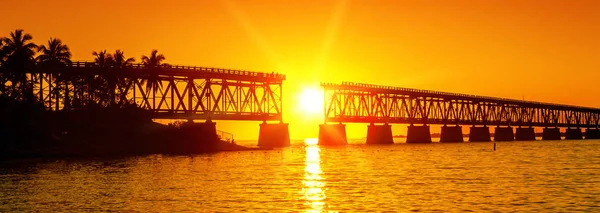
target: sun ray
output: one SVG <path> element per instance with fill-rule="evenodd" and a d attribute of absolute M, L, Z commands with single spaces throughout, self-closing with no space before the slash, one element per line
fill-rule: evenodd
<path fill-rule="evenodd" d="M 320 53 L 318 56 L 315 67 L 316 74 L 320 73 L 324 70 L 331 51 L 332 46 L 335 41 L 334 40 L 337 36 L 341 21 L 346 11 L 348 0 L 341 0 L 336 3 L 333 9 L 330 17 L 321 48 Z"/>
<path fill-rule="evenodd" d="M 231 0 L 220 0 L 224 4 L 228 11 L 235 19 L 238 23 L 244 29 L 245 33 L 249 35 L 254 41 L 261 51 L 266 55 L 268 60 L 270 64 L 279 69 L 282 67 L 281 61 L 281 57 L 272 49 L 268 42 L 265 38 L 254 26 L 250 20 L 238 6 Z"/>

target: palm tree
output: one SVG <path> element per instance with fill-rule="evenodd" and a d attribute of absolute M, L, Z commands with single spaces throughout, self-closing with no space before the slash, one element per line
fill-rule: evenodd
<path fill-rule="evenodd" d="M 42 54 L 37 57 L 37 60 L 42 68 L 43 69 L 48 69 L 54 72 L 57 72 L 57 79 L 54 79 L 56 83 L 62 82 L 64 88 L 62 88 L 64 92 L 64 109 L 69 109 L 71 105 L 71 99 L 69 95 L 68 86 L 72 76 L 69 76 L 69 73 L 58 72 L 63 67 L 71 64 L 71 53 L 69 48 L 67 45 L 63 44 L 61 40 L 56 38 L 49 38 L 47 46 L 43 45 L 39 46 L 38 51 Z M 59 98 L 61 88 L 57 86 L 54 92 L 56 100 L 60 99 Z M 43 94 L 44 93 L 40 92 L 40 98 L 43 102 Z M 56 103 L 56 110 L 58 110 L 58 101 Z"/>
<path fill-rule="evenodd" d="M 1 68 L 4 62 L 5 57 L 4 50 L 4 45 L 3 38 L 0 38 L 0 68 Z"/>
<path fill-rule="evenodd" d="M 123 72 L 125 68 L 131 65 L 136 60 L 133 58 L 126 58 L 123 51 L 119 50 L 116 50 L 112 57 L 111 66 L 112 64 L 113 69 L 111 69 L 107 76 L 107 80 L 111 101 L 111 105 L 116 105 L 116 96 L 115 91 L 118 87 L 119 91 L 119 103 L 125 101 L 127 93 L 125 92 L 123 87 L 125 87 L 128 83 L 124 77 L 120 77 L 119 72 Z"/>
<path fill-rule="evenodd" d="M 12 88 L 13 95 L 17 96 L 19 94 L 23 94 L 23 101 L 33 101 L 33 86 L 30 81 L 27 80 L 27 73 L 31 73 L 35 67 L 34 56 L 37 46 L 31 41 L 33 37 L 30 34 L 24 33 L 22 29 L 18 29 L 13 32 L 11 32 L 10 37 L 5 37 L 1 39 L 4 43 L 3 50 L 7 57 L 4 66 L 5 70 L 9 76 L 12 84 Z M 20 87 L 21 91 L 16 91 L 17 83 Z"/>
<path fill-rule="evenodd" d="M 88 73 L 85 78 L 85 82 L 87 85 L 88 103 L 94 102 L 95 103 L 108 105 L 110 102 L 110 95 L 108 95 L 104 92 L 108 90 L 107 77 L 103 76 L 98 76 L 94 73 Z M 91 54 L 95 56 L 94 61 L 96 66 L 108 70 L 113 63 L 113 59 L 112 55 L 105 50 L 97 52 L 95 51 Z"/>
<path fill-rule="evenodd" d="M 151 68 L 149 69 L 155 68 L 159 68 L 164 60 L 166 59 L 164 55 L 162 54 L 158 54 L 158 50 L 155 49 L 151 51 L 150 57 L 143 55 L 142 56 L 142 64 L 147 68 Z"/>
<path fill-rule="evenodd" d="M 42 54 L 37 57 L 38 62 L 49 65 L 56 66 L 56 65 L 63 66 L 68 65 L 72 63 L 70 59 L 72 55 L 68 46 L 62 43 L 61 39 L 54 38 L 50 38 L 47 45 L 41 45 L 37 50 Z"/>
<path fill-rule="evenodd" d="M 151 53 L 149 57 L 144 55 L 141 56 L 142 63 L 147 70 L 148 68 L 149 74 L 148 78 L 143 80 L 142 84 L 146 83 L 146 92 L 148 93 L 151 89 L 153 92 L 153 108 L 155 109 L 156 90 L 161 89 L 162 91 L 162 83 L 158 76 L 162 63 L 166 59 L 163 54 L 158 54 L 158 52 L 155 48 Z M 147 96 L 150 94 L 145 94 Z"/>
<path fill-rule="evenodd" d="M 135 60 L 132 56 L 131 58 L 127 58 L 124 56 L 124 52 L 120 50 L 116 50 L 114 54 L 112 55 L 114 62 L 114 67 L 119 68 L 123 68 L 131 65 Z"/>
<path fill-rule="evenodd" d="M 6 76 L 4 72 L 4 68 L 3 66 L 5 61 L 6 55 L 4 51 L 4 43 L 2 38 L 0 38 L 0 93 L 1 93 L 0 95 L 5 95 L 6 88 L 5 87 L 6 80 Z"/>
<path fill-rule="evenodd" d="M 95 57 L 94 61 L 97 66 L 102 67 L 107 67 L 111 64 L 112 58 L 112 56 L 109 52 L 108 55 L 106 50 L 102 50 L 104 51 L 96 52 L 97 51 L 92 52 L 92 55 L 96 56 Z"/>

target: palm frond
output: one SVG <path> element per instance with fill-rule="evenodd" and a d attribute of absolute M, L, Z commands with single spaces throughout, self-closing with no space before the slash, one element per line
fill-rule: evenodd
<path fill-rule="evenodd" d="M 135 58 L 131 57 L 132 58 L 127 58 L 124 63 L 125 64 L 130 64 L 135 62 Z"/>

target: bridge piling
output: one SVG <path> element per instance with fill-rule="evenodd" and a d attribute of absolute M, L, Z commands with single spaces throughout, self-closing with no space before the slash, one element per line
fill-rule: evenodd
<path fill-rule="evenodd" d="M 408 128 L 407 135 L 406 143 L 431 143 L 430 127 L 426 125 L 422 126 L 415 126 L 411 124 Z"/>
<path fill-rule="evenodd" d="M 368 144 L 393 144 L 393 138 L 391 125 L 388 124 L 378 125 L 371 123 L 368 127 L 366 142 Z"/>
<path fill-rule="evenodd" d="M 568 140 L 576 140 L 583 139 L 583 135 L 581 129 L 578 128 L 574 129 L 567 128 L 565 134 L 565 139 Z"/>
<path fill-rule="evenodd" d="M 585 139 L 600 139 L 600 130 L 598 129 L 588 129 L 590 128 L 586 129 L 585 134 Z"/>
<path fill-rule="evenodd" d="M 512 127 L 496 127 L 494 131 L 494 141 L 514 141 L 515 139 L 515 138 Z"/>
<path fill-rule="evenodd" d="M 514 124 L 527 128 L 520 128 L 515 131 L 510 128 L 498 128 L 494 137 L 495 141 L 529 140 L 535 140 L 535 133 L 532 128 L 540 128 L 549 127 L 598 129 L 598 119 L 600 115 L 600 108 L 597 108 L 503 98 L 425 90 L 362 83 L 342 82 L 341 84 L 333 83 L 320 83 L 324 90 L 324 112 L 325 122 L 377 123 L 402 124 L 410 124 L 407 142 L 429 142 L 431 135 L 425 136 L 425 127 L 414 127 L 414 125 L 429 124 L 447 124 L 472 126 L 469 135 L 469 141 L 491 141 L 490 129 L 486 126 L 499 127 L 504 127 Z M 440 141 L 460 141 L 458 137 L 454 140 L 450 140 L 449 134 L 455 135 L 459 130 L 451 128 L 443 128 L 444 136 Z M 545 130 L 546 140 L 553 139 L 560 139 L 560 130 Z M 572 130 L 568 130 L 571 138 L 581 139 L 583 135 Z M 600 138 L 600 132 L 597 137 L 594 129 L 589 131 L 587 138 Z"/>
<path fill-rule="evenodd" d="M 209 120 L 203 123 L 196 123 L 192 120 L 188 120 L 188 122 L 184 123 L 180 128 L 184 137 L 193 140 L 187 140 L 182 143 L 175 146 L 176 147 L 170 147 L 179 152 L 196 152 L 202 150 L 213 150 L 216 148 L 217 142 L 219 139 L 216 129 L 216 123 Z"/>
<path fill-rule="evenodd" d="M 543 129 L 542 141 L 543 140 L 561 140 L 561 136 L 560 129 L 558 128 L 547 128 L 547 127 Z"/>
<path fill-rule="evenodd" d="M 535 136 L 534 128 L 530 127 L 526 128 L 522 128 L 520 127 L 516 129 L 516 140 L 519 141 L 531 141 L 536 139 Z"/>
<path fill-rule="evenodd" d="M 285 123 L 281 123 L 271 124 L 264 122 L 260 126 L 258 144 L 258 146 L 263 147 L 284 147 L 290 145 L 289 128 L 289 124 Z"/>
<path fill-rule="evenodd" d="M 491 141 L 490 130 L 489 132 L 489 127 L 478 127 L 472 126 L 471 128 L 470 126 L 469 141 L 470 142 L 489 142 Z"/>
<path fill-rule="evenodd" d="M 346 145 L 347 141 L 345 125 L 340 123 L 341 124 L 323 124 L 319 125 L 319 135 L 318 144 L 321 145 Z"/>
<path fill-rule="evenodd" d="M 462 127 L 460 126 L 441 126 L 440 142 L 464 142 L 462 131 Z"/>

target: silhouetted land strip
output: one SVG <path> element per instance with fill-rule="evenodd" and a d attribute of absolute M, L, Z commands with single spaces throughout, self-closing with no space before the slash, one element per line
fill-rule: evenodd
<path fill-rule="evenodd" d="M 250 150 L 252 149 L 223 141 L 217 136 L 215 131 L 203 131 L 199 124 L 189 123 L 174 125 L 164 125 L 153 122 L 149 112 L 137 107 L 133 99 L 129 97 L 130 91 L 124 88 L 132 84 L 132 79 L 123 77 L 123 73 L 133 66 L 134 58 L 125 57 L 124 52 L 118 49 L 112 54 L 105 51 L 93 51 L 94 61 L 90 63 L 104 73 L 93 72 L 79 73 L 65 69 L 73 64 L 69 47 L 58 38 L 50 38 L 46 45 L 37 45 L 32 42 L 33 37 L 22 30 L 15 30 L 7 37 L 0 38 L 0 159 L 30 157 L 102 156 L 108 155 L 155 154 L 185 154 L 224 151 Z M 142 55 L 139 69 L 150 75 L 140 83 L 155 92 L 163 88 L 158 76 L 168 64 L 163 63 L 166 58 L 155 49 L 148 56 Z M 53 73 L 45 79 L 47 83 L 42 85 L 43 80 L 38 73 Z"/>
<path fill-rule="evenodd" d="M 153 122 L 147 112 L 134 106 L 130 106 L 122 108 L 93 108 L 71 111 L 47 111 L 35 104 L 22 103 L 2 97 L 0 103 L 2 125 L 0 129 L 2 140 L 0 147 L 0 158 L 6 159 L 15 158 L 62 157 L 77 157 L 119 155 L 152 154 L 187 154 L 229 151 L 251 150 L 253 149 L 220 140 L 217 135 L 199 131 L 193 126 L 197 124 L 184 123 L 180 125 L 164 125 Z"/>

